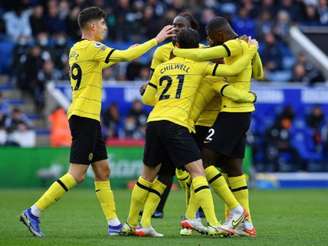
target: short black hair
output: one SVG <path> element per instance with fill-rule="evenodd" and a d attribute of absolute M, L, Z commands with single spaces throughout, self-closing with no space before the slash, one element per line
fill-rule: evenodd
<path fill-rule="evenodd" d="M 195 30 L 191 28 L 185 28 L 187 29 L 183 29 L 178 33 L 177 37 L 177 41 L 178 43 L 180 48 L 198 48 L 199 46 L 200 38 L 199 33 Z"/>
<path fill-rule="evenodd" d="M 99 20 L 103 18 L 105 19 L 106 18 L 106 14 L 101 8 L 95 7 L 89 7 L 84 9 L 79 13 L 78 20 L 78 24 L 81 29 L 85 28 L 86 25 L 89 21 L 94 20 Z"/>
<path fill-rule="evenodd" d="M 219 31 L 225 28 L 230 27 L 230 25 L 226 18 L 219 16 L 216 17 L 209 21 L 206 28 L 208 33 L 212 32 Z"/>
<path fill-rule="evenodd" d="M 198 22 L 190 12 L 185 11 L 180 13 L 176 16 L 181 16 L 187 19 L 190 24 L 190 27 L 195 30 L 199 30 L 199 24 Z"/>

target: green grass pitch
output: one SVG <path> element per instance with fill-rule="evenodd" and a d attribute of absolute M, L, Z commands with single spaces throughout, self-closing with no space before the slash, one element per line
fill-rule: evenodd
<path fill-rule="evenodd" d="M 44 191 L 39 189 L 21 190 L 0 190 L 0 246 L 15 245 L 51 245 L 66 246 L 103 245 L 132 246 L 147 245 L 158 246 L 193 245 L 197 246 L 210 245 L 240 245 L 263 246 L 268 245 L 307 246 L 314 245 L 323 246 L 328 245 L 328 190 L 287 190 L 265 191 L 251 190 L 251 200 L 253 215 L 258 235 L 256 239 L 246 238 L 212 238 L 195 234 L 190 237 L 182 237 L 178 235 L 180 218 L 184 211 L 184 194 L 180 192 L 172 192 L 167 203 L 164 219 L 153 220 L 154 227 L 160 232 L 165 234 L 165 238 L 108 237 L 106 233 L 106 224 L 92 189 L 77 189 L 70 192 L 59 202 L 52 207 L 43 215 L 41 225 L 46 237 L 43 239 L 33 238 L 24 226 L 18 222 L 18 215 L 25 207 L 30 205 Z M 123 222 L 126 218 L 129 204 L 130 190 L 116 190 L 115 194 L 118 213 Z M 222 206 L 220 200 L 215 198 L 218 217 L 222 217 Z"/>

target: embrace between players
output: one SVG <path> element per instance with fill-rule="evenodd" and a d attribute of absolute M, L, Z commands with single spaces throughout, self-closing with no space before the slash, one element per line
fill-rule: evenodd
<path fill-rule="evenodd" d="M 74 44 L 69 53 L 70 77 L 72 89 L 72 102 L 68 111 L 68 116 L 72 137 L 69 171 L 52 184 L 36 203 L 22 213 L 20 219 L 32 234 L 39 237 L 43 236 L 40 226 L 40 213 L 57 201 L 69 190 L 84 179 L 87 169 L 91 165 L 95 175 L 95 189 L 97 197 L 108 223 L 108 235 L 130 235 L 159 237 L 164 236 L 152 227 L 151 219 L 166 189 L 166 195 L 175 173 L 186 193 L 186 209 L 185 218 L 181 222 L 181 235 L 191 235 L 192 230 L 208 235 L 229 236 L 235 235 L 256 237 L 256 231 L 253 225 L 249 208 L 247 181 L 242 169 L 246 138 L 256 97 L 254 93 L 250 92 L 251 78 L 261 78 L 263 74 L 261 60 L 257 52 L 258 45 L 256 41 L 248 38 L 239 38 L 224 18 L 218 16 L 209 22 L 207 30 L 210 48 L 206 48 L 199 44 L 199 35 L 197 31 L 197 23 L 189 13 L 181 13 L 175 18 L 172 25 L 165 26 L 154 39 L 125 50 L 118 50 L 110 48 L 100 42 L 106 37 L 107 31 L 104 11 L 94 6 L 81 11 L 78 21 L 82 34 L 82 40 Z M 143 103 L 154 106 L 148 118 L 146 130 L 143 171 L 132 191 L 129 214 L 126 223 L 122 224 L 116 213 L 115 203 L 109 180 L 110 171 L 105 144 L 101 136 L 100 117 L 102 89 L 102 70 L 118 62 L 136 59 L 171 36 L 173 41 L 160 47 L 155 51 L 151 67 L 153 71 L 150 81 L 141 90 Z M 222 225 L 216 217 L 210 185 L 226 204 L 225 220 Z M 196 217 L 196 213 L 201 207 L 209 226 L 204 226 Z M 142 216 L 139 224 L 139 214 L 142 210 Z"/>

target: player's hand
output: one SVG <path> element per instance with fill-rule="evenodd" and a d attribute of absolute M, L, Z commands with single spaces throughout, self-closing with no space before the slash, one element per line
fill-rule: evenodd
<path fill-rule="evenodd" d="M 249 41 L 251 37 L 246 35 L 243 35 L 238 38 L 238 39 L 242 40 L 248 43 L 248 41 Z"/>
<path fill-rule="evenodd" d="M 142 96 L 145 92 L 147 85 L 147 83 L 145 83 L 141 85 L 139 89 L 140 95 Z"/>
<path fill-rule="evenodd" d="M 248 92 L 254 95 L 254 100 L 251 102 L 254 103 L 257 101 L 257 96 L 255 92 L 251 91 Z"/>
<path fill-rule="evenodd" d="M 256 39 L 251 39 L 248 41 L 249 47 L 249 51 L 254 54 L 257 52 L 259 44 L 258 46 L 258 43 Z"/>
<path fill-rule="evenodd" d="M 173 25 L 166 25 L 168 26 L 164 26 L 163 28 L 158 34 L 155 38 L 158 44 L 159 43 L 160 43 L 166 39 L 170 37 L 176 36 L 175 35 L 174 33 L 175 29 Z"/>

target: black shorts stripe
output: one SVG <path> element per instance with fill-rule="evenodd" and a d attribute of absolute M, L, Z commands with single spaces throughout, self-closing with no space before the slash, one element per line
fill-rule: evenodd
<path fill-rule="evenodd" d="M 226 44 L 222 44 L 222 46 L 226 49 L 228 56 L 231 56 L 231 51 L 230 50 Z"/>
<path fill-rule="evenodd" d="M 110 61 L 110 57 L 112 54 L 116 49 L 112 49 L 107 56 L 105 60 L 106 61 L 104 62 L 108 64 Z"/>
<path fill-rule="evenodd" d="M 241 186 L 243 187 L 234 188 L 236 189 L 231 189 L 232 192 L 238 192 L 239 191 L 248 189 L 248 186 Z"/>
<path fill-rule="evenodd" d="M 156 89 L 157 89 L 157 86 L 154 84 L 150 82 L 149 81 L 148 85 Z"/>
<path fill-rule="evenodd" d="M 209 186 L 201 186 L 197 188 L 193 191 L 196 193 L 204 189 L 209 189 Z"/>
<path fill-rule="evenodd" d="M 160 192 L 157 191 L 149 187 L 147 187 L 143 185 L 138 182 L 136 183 L 137 185 L 138 186 L 143 189 L 153 193 L 159 196 L 160 198 L 161 196 Z"/>
<path fill-rule="evenodd" d="M 223 96 L 224 96 L 223 92 L 226 87 L 230 85 L 228 84 L 227 84 L 223 86 L 220 91 L 220 95 Z"/>
<path fill-rule="evenodd" d="M 210 184 L 223 175 L 220 173 L 218 174 L 212 178 L 208 181 Z"/>
<path fill-rule="evenodd" d="M 212 76 L 215 76 L 217 68 L 219 64 L 217 63 L 214 67 L 212 74 Z"/>
<path fill-rule="evenodd" d="M 64 183 L 59 179 L 56 181 L 67 193 L 68 189 Z"/>

